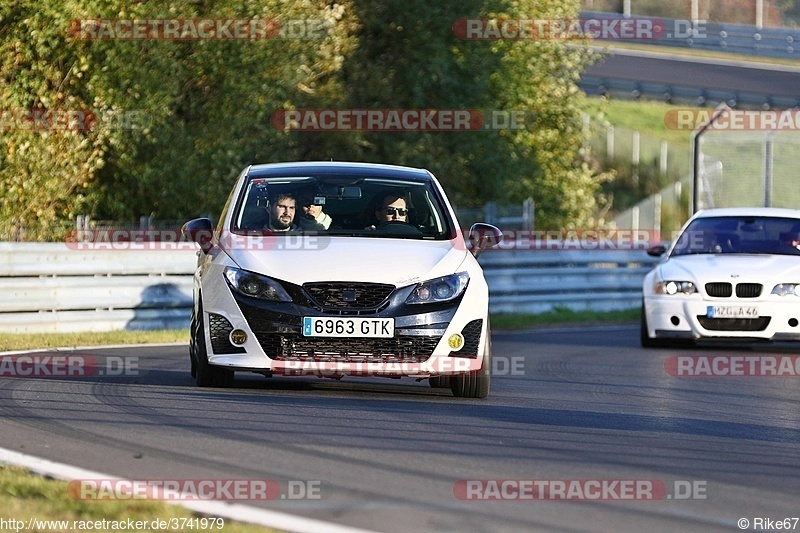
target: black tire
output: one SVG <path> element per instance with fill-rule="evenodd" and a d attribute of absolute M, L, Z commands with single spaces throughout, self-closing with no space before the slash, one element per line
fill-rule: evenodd
<path fill-rule="evenodd" d="M 490 388 L 491 366 L 491 329 L 487 322 L 487 340 L 483 356 L 481 369 L 461 376 L 454 376 L 450 378 L 450 387 L 452 392 L 455 397 L 473 398 L 478 398 L 482 399 L 488 396 Z"/>
<path fill-rule="evenodd" d="M 430 378 L 429 379 L 429 385 L 433 388 L 451 388 L 451 376 L 435 376 Z"/>
<path fill-rule="evenodd" d="M 193 331 L 193 338 L 195 366 L 195 374 L 196 382 L 199 387 L 218 387 L 227 388 L 233 385 L 234 372 L 229 370 L 211 365 L 208 363 L 203 321 L 202 306 L 200 306 L 200 313 L 196 320 L 196 325 Z"/>

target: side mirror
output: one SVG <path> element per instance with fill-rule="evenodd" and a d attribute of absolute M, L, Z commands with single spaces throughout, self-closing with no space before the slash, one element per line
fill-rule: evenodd
<path fill-rule="evenodd" d="M 208 253 L 213 248 L 213 227 L 210 219 L 205 217 L 191 220 L 185 223 L 182 227 L 181 231 L 184 238 L 199 244 L 201 249 L 204 253 Z"/>
<path fill-rule="evenodd" d="M 469 231 L 468 240 L 471 245 L 471 252 L 476 259 L 483 250 L 490 249 L 498 245 L 503 239 L 503 234 L 500 229 L 492 225 L 484 223 L 474 223 Z"/>
<path fill-rule="evenodd" d="M 667 250 L 667 248 L 663 245 L 655 245 L 647 250 L 647 254 L 654 257 L 659 257 L 663 255 Z"/>

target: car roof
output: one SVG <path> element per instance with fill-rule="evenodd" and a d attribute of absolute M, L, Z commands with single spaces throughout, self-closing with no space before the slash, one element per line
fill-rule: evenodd
<path fill-rule="evenodd" d="M 325 161 L 315 161 L 313 162 L 290 162 L 253 165 L 249 168 L 248 175 L 252 177 L 264 177 L 285 175 L 286 172 L 301 172 L 305 174 L 368 174 L 375 177 L 431 180 L 431 174 L 425 169 L 383 164 L 351 162 Z"/>
<path fill-rule="evenodd" d="M 724 217 L 757 216 L 762 217 L 773 217 L 800 218 L 800 210 L 781 208 L 753 207 L 739 207 L 735 208 L 725 208 L 709 209 L 701 211 L 695 214 L 693 218 Z"/>

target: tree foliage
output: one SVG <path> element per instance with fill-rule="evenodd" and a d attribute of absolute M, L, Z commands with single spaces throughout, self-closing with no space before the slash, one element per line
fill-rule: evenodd
<path fill-rule="evenodd" d="M 0 6 L 0 112 L 0 225 L 26 227 L 33 238 L 82 213 L 105 219 L 132 220 L 150 213 L 161 219 L 180 219 L 220 210 L 235 175 L 249 163 L 319 159 L 378 161 L 431 168 L 459 205 L 475 205 L 489 200 L 518 203 L 531 195 L 537 202 L 537 224 L 543 227 L 586 223 L 593 211 L 596 181 L 579 156 L 583 140 L 579 112 L 582 96 L 575 85 L 588 53 L 556 41 L 461 41 L 451 28 L 461 17 L 534 18 L 575 17 L 578 0 L 459 0 L 387 2 L 379 0 L 176 0 L 169 3 L 110 0 L 8 0 Z M 320 132 L 282 131 L 269 120 L 277 110 L 301 109 L 454 109 L 526 111 L 525 127 L 517 130 L 460 132 Z M 197 18 L 201 17 L 325 22 L 321 38 L 253 40 L 81 40 L 68 31 L 75 19 Z M 75 116 L 72 124 L 44 126 L 19 117 L 31 112 L 35 116 Z"/>

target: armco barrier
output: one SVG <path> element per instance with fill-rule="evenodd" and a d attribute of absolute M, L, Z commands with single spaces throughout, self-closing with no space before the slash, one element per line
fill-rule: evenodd
<path fill-rule="evenodd" d="M 689 21 L 666 18 L 649 18 L 652 22 L 659 21 L 664 24 L 665 34 L 656 39 L 626 40 L 640 43 L 677 47 L 770 57 L 794 59 L 800 57 L 800 28 L 766 27 L 759 28 L 754 25 L 722 23 L 703 21 L 694 29 Z M 624 15 L 616 13 L 581 11 L 580 19 L 610 19 L 625 20 Z M 632 18 L 644 17 L 637 15 Z"/>
<path fill-rule="evenodd" d="M 171 329 L 188 327 L 192 297 L 192 275 L 197 259 L 194 251 L 152 251 L 138 250 L 116 251 L 81 251 L 69 249 L 65 243 L 0 243 L 0 332 L 45 332 L 104 331 L 126 329 Z"/>
<path fill-rule="evenodd" d="M 490 292 L 490 312 L 495 313 L 543 313 L 559 305 L 575 310 L 591 310 L 604 311 L 630 309 L 640 305 L 642 296 L 641 290 L 643 278 L 653 267 L 657 259 L 647 255 L 644 250 L 559 250 L 503 251 L 485 251 L 480 257 Z"/>
<path fill-rule="evenodd" d="M 190 250 L 172 251 L 74 251 L 61 243 L 0 243 L 0 332 L 43 332 L 104 331 L 126 329 L 171 329 L 188 327 L 192 296 L 192 275 L 196 262 L 196 253 Z M 496 250 L 484 252 L 480 257 L 490 289 L 490 311 L 497 313 L 539 313 L 560 305 L 574 309 L 610 310 L 636 307 L 640 302 L 642 278 L 656 261 L 643 251 L 545 251 Z"/>

